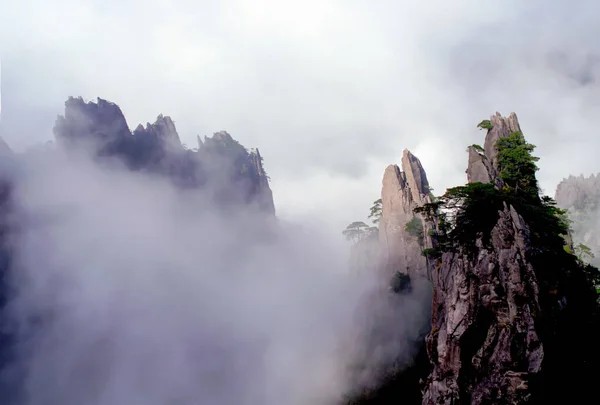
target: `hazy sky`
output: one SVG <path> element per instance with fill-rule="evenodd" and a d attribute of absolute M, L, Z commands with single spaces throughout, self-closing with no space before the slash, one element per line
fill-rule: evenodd
<path fill-rule="evenodd" d="M 466 145 L 482 142 L 483 134 L 474 126 L 497 110 L 505 115 L 515 110 L 527 138 L 539 147 L 541 184 L 552 195 L 557 182 L 566 175 L 600 171 L 596 130 L 600 107 L 600 3 L 596 0 L 485 0 L 426 1 L 350 0 L 231 0 L 227 1 L 105 0 L 0 0 L 0 37 L 4 137 L 15 150 L 51 138 L 51 128 L 68 95 L 80 95 L 89 100 L 99 96 L 120 104 L 132 129 L 140 122 L 153 121 L 160 112 L 173 117 L 183 141 L 195 147 L 195 134 L 205 135 L 225 129 L 247 147 L 259 147 L 271 177 L 277 211 L 282 216 L 301 215 L 338 226 L 366 217 L 370 203 L 378 197 L 385 165 L 399 162 L 403 148 L 409 148 L 422 160 L 435 192 L 465 182 Z"/>

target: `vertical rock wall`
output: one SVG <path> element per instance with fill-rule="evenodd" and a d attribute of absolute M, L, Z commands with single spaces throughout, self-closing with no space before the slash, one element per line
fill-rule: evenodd
<path fill-rule="evenodd" d="M 433 301 L 432 330 L 427 339 L 428 354 L 435 368 L 428 378 L 422 404 L 521 404 L 531 399 L 531 381 L 539 374 L 544 356 L 544 348 L 535 326 L 536 316 L 540 311 L 538 299 L 538 281 L 526 254 L 529 248 L 529 230 L 523 219 L 512 206 L 505 204 L 491 233 L 490 242 L 484 245 L 483 238 L 476 240 L 477 254 L 473 255 L 462 251 L 444 253 L 433 274 Z M 493 183 L 499 188 L 502 184 L 499 174 L 496 141 L 520 129 L 516 114 L 503 118 L 498 113 L 490 118 L 491 126 L 486 135 L 484 153 L 470 146 L 467 174 L 469 182 Z"/>
<path fill-rule="evenodd" d="M 430 230 L 420 214 L 416 214 L 412 211 L 417 207 L 432 202 L 429 189 L 429 185 L 426 174 L 418 158 L 413 155 L 409 150 L 404 150 L 401 163 L 402 171 L 397 165 L 391 165 L 386 168 L 382 183 L 382 214 L 379 226 L 379 235 L 382 266 L 388 273 L 392 274 L 399 271 L 412 277 L 428 277 L 427 262 L 421 251 L 431 246 Z M 411 226 L 407 232 L 407 224 L 412 221 Z"/>

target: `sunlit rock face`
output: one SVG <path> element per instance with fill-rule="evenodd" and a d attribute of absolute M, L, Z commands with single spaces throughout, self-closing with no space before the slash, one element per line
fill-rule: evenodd
<path fill-rule="evenodd" d="M 427 263 L 422 251 L 426 248 L 431 247 L 430 229 L 420 214 L 415 214 L 414 209 L 432 201 L 426 174 L 418 158 L 409 151 L 404 149 L 401 164 L 401 168 L 396 165 L 391 165 L 386 168 L 382 183 L 382 214 L 379 226 L 379 237 L 381 253 L 381 265 L 389 275 L 399 272 L 409 275 L 413 278 L 428 278 Z"/>

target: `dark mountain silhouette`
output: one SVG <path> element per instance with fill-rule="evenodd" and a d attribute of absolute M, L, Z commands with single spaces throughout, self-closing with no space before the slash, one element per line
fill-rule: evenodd
<path fill-rule="evenodd" d="M 224 130 L 202 140 L 198 139 L 199 147 L 192 150 L 182 144 L 172 119 L 167 116 L 159 115 L 154 123 L 145 126 L 139 125 L 132 133 L 121 110 L 116 104 L 99 98 L 96 102 L 86 102 L 81 98 L 71 98 L 66 101 L 64 115 L 58 116 L 53 132 L 56 140 L 22 153 L 16 153 L 0 138 L 0 386 L 0 402 L 7 403 L 16 397 L 19 385 L 19 374 L 5 375 L 5 366 L 12 363 L 15 344 L 12 326 L 3 314 L 13 294 L 10 288 L 10 279 L 18 270 L 13 267 L 13 243 L 21 225 L 33 219 L 23 217 L 18 209 L 13 209 L 12 190 L 14 185 L 19 184 L 23 171 L 27 169 L 25 160 L 37 156 L 48 156 L 58 153 L 91 155 L 97 164 L 109 167 L 116 165 L 121 169 L 163 177 L 182 190 L 197 190 L 213 201 L 211 207 L 227 211 L 243 211 L 257 216 L 264 215 L 266 223 L 275 218 L 275 210 L 269 179 L 264 170 L 262 157 L 258 149 L 249 151 Z"/>
<path fill-rule="evenodd" d="M 132 133 L 120 108 L 115 104 L 99 98 L 97 103 L 90 102 L 86 103 L 83 99 L 70 97 L 65 104 L 65 115 L 57 117 L 54 132 L 57 144 L 63 148 L 88 149 L 101 160 L 106 158 L 119 159 L 130 169 L 154 173 L 169 177 L 176 184 L 184 188 L 210 188 L 220 204 L 230 205 L 238 203 L 256 205 L 261 211 L 275 215 L 275 211 L 272 194 L 258 149 L 249 151 L 236 141 L 226 131 L 217 132 L 211 137 L 205 137 L 204 143 L 198 137 L 198 149 L 191 150 L 182 145 L 173 120 L 167 116 L 159 115 L 153 124 L 139 125 Z"/>

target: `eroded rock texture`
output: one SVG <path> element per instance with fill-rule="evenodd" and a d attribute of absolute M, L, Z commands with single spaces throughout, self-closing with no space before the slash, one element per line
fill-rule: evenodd
<path fill-rule="evenodd" d="M 413 278 L 419 277 L 428 278 L 427 262 L 421 251 L 431 246 L 431 239 L 429 235 L 430 228 L 421 215 L 413 213 L 415 208 L 431 202 L 431 195 L 426 174 L 418 158 L 413 155 L 409 150 L 404 150 L 401 163 L 402 170 L 396 165 L 391 165 L 386 168 L 382 183 L 382 214 L 379 226 L 379 236 L 381 251 L 382 266 L 390 275 L 398 271 L 409 275 Z"/>
<path fill-rule="evenodd" d="M 469 158 L 466 173 L 469 182 L 494 183 L 500 188 L 503 184 L 498 172 L 497 151 L 495 145 L 499 138 L 506 137 L 515 132 L 522 132 L 515 113 L 511 113 L 508 118 L 504 118 L 498 112 L 490 118 L 490 123 L 492 128 L 488 130 L 483 148 L 483 152 L 473 145 L 468 148 Z"/>
<path fill-rule="evenodd" d="M 435 367 L 428 380 L 422 404 L 487 404 L 491 403 L 514 404 L 527 402 L 531 398 L 530 381 L 540 372 L 544 354 L 544 348 L 536 330 L 535 317 L 540 311 L 538 299 L 538 282 L 532 265 L 527 258 L 530 232 L 523 219 L 512 206 L 505 205 L 485 244 L 482 235 L 476 242 L 476 253 L 461 250 L 444 254 L 433 272 L 433 300 L 432 331 L 427 339 L 428 354 Z M 521 130 L 515 113 L 504 119 L 498 113 L 490 118 L 492 128 L 487 131 L 483 153 L 470 146 L 467 174 L 469 182 L 493 183 L 501 187 L 495 142 L 500 138 Z"/>
<path fill-rule="evenodd" d="M 544 353 L 541 341 L 536 331 L 534 314 L 539 313 L 539 304 L 537 300 L 537 280 L 531 264 L 526 260 L 529 232 L 523 220 L 513 207 L 505 206 L 491 234 L 491 245 L 485 248 L 481 239 L 477 241 L 479 253 L 476 259 L 465 253 L 444 253 L 439 269 L 434 272 L 434 290 L 432 324 L 433 329 L 427 340 L 428 351 L 435 368 L 429 379 L 423 400 L 423 404 L 442 404 L 465 403 L 475 404 L 498 403 L 516 404 L 526 402 L 529 397 L 529 380 L 540 371 Z"/>

